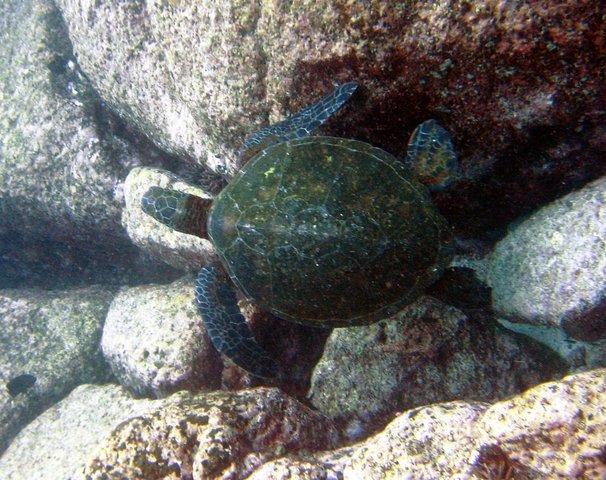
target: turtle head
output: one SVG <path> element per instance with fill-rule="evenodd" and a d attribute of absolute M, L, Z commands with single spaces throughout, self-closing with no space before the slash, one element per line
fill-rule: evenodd
<path fill-rule="evenodd" d="M 141 206 L 144 212 L 170 228 L 180 232 L 198 236 L 198 237 L 207 238 L 207 229 L 206 225 L 208 216 L 208 211 L 212 203 L 211 199 L 206 199 L 190 194 L 183 192 L 156 186 L 152 186 L 148 190 L 142 197 L 141 202 Z"/>

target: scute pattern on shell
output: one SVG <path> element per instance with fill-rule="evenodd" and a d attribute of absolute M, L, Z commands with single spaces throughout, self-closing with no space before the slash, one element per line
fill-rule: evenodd
<path fill-rule="evenodd" d="M 359 141 L 332 137 L 306 137 L 273 145 L 255 156 L 214 201 L 209 222 L 209 234 L 234 282 L 248 297 L 279 317 L 313 325 L 342 326 L 369 323 L 388 316 L 415 299 L 426 286 L 438 278 L 451 256 L 451 231 L 435 208 L 427 191 L 396 158 L 380 149 Z"/>

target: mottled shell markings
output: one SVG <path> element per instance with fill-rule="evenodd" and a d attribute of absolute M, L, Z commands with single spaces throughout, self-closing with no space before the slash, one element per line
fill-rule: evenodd
<path fill-rule="evenodd" d="M 428 187 L 430 191 L 441 191 L 449 185 L 457 178 L 458 158 L 450 135 L 436 120 L 430 119 L 417 126 L 411 136 L 408 146 L 406 163 L 408 167 L 421 182 Z"/>

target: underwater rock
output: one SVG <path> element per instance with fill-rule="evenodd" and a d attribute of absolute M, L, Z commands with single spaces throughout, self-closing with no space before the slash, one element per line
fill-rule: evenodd
<path fill-rule="evenodd" d="M 309 103 L 313 96 L 331 89 L 331 82 L 356 80 L 364 87 L 357 100 L 357 114 L 328 126 L 329 132 L 361 139 L 398 154 L 417 123 L 433 117 L 452 134 L 468 184 L 454 188 L 443 203 L 459 227 L 478 232 L 505 224 L 521 213 L 606 171 L 605 163 L 594 161 L 605 153 L 604 126 L 603 38 L 606 34 L 599 3 L 574 1 L 488 2 L 473 5 L 460 0 L 395 2 L 380 0 L 365 2 L 244 2 L 240 0 L 128 2 L 111 0 L 100 3 L 59 0 L 79 64 L 105 102 L 125 120 L 142 131 L 161 148 L 214 169 L 236 169 L 236 153 L 245 136 Z"/>
<path fill-rule="evenodd" d="M 345 478 L 358 478 L 368 480 L 379 480 L 385 478 L 438 478 L 442 479 L 457 478 L 455 475 L 465 470 L 468 464 L 469 453 L 473 451 L 477 440 L 473 426 L 488 405 L 480 402 L 453 402 L 426 406 L 404 412 L 394 420 L 380 433 L 359 444 L 353 446 L 346 450 L 347 455 L 339 461 L 339 470 Z M 339 458 L 339 451 L 322 457 L 325 461 Z"/>
<path fill-rule="evenodd" d="M 538 344 L 515 336 L 490 324 L 490 318 L 472 318 L 457 309 L 426 295 L 393 318 L 372 325 L 347 329 L 335 329 L 327 341 L 323 356 L 314 370 L 309 396 L 313 405 L 344 428 L 345 435 L 352 439 L 361 438 L 391 417 L 396 412 L 427 404 L 463 398 L 486 401 L 493 401 L 519 392 L 563 372 L 563 362 L 554 354 Z"/>
<path fill-rule="evenodd" d="M 330 478 L 339 478 L 360 480 L 409 479 L 460 479 L 469 478 L 455 476 L 469 468 L 469 455 L 474 451 L 476 440 L 473 425 L 489 405 L 481 402 L 454 402 L 433 405 L 403 412 L 381 432 L 365 441 L 338 450 L 300 458 L 281 458 L 266 463 L 253 472 L 248 480 L 278 479 L 282 480 Z"/>
<path fill-rule="evenodd" d="M 76 254 L 70 251 L 72 245 L 90 253 L 91 261 L 107 262 L 111 254 L 133 250 L 120 224 L 121 196 L 121 182 L 128 169 L 139 162 L 137 155 L 129 145 L 114 134 L 102 120 L 100 101 L 81 74 L 71 51 L 71 45 L 60 13 L 51 1 L 43 0 L 3 1 L 0 7 L 0 32 L 4 41 L 0 51 L 0 171 L 0 235 L 12 229 L 18 231 L 31 243 L 42 238 L 61 241 L 60 246 L 47 243 L 42 248 L 58 250 L 56 255 L 78 264 Z M 32 259 L 22 258 L 26 262 L 34 263 L 44 256 L 53 257 L 51 252 L 39 253 Z M 96 257 L 94 246 L 103 244 Z M 93 266 L 88 276 L 98 275 Z M 48 275 L 57 274 L 56 269 Z"/>
<path fill-rule="evenodd" d="M 92 283 L 117 284 L 137 282 L 143 274 L 152 281 L 162 275 L 175 275 L 159 262 L 152 261 L 133 246 L 120 223 L 120 212 L 123 205 L 122 183 L 129 169 L 142 162 L 132 144 L 125 140 L 127 127 L 113 114 L 108 112 L 78 67 L 61 14 L 51 0 L 7 0 L 0 3 L 0 34 L 3 40 L 0 50 L 0 206 L 0 288 L 17 288 L 37 286 L 54 289 L 65 289 Z M 146 148 L 146 157 L 154 156 Z"/>
<path fill-rule="evenodd" d="M 220 384 L 222 364 L 218 354 L 212 346 L 194 303 L 194 278 L 186 277 L 168 285 L 148 285 L 123 289 L 115 297 L 109 309 L 103 332 L 101 344 L 105 358 L 110 365 L 113 373 L 122 385 L 138 396 L 162 397 L 181 389 L 195 390 L 217 388 Z"/>
<path fill-rule="evenodd" d="M 381 432 L 359 443 L 334 451 L 298 458 L 281 458 L 262 465 L 248 478 L 258 480 L 266 478 L 292 479 L 303 478 L 336 478 L 374 480 L 412 478 L 473 480 L 504 479 L 604 478 L 606 474 L 606 462 L 604 458 L 604 443 L 606 439 L 606 411 L 603 407 L 606 397 L 606 369 L 569 376 L 560 381 L 542 384 L 522 394 L 494 404 L 459 401 L 430 405 L 403 412 Z"/>
<path fill-rule="evenodd" d="M 141 199 L 150 186 L 154 185 L 195 194 L 204 198 L 211 197 L 200 188 L 188 184 L 169 172 L 159 169 L 142 167 L 132 169 L 125 181 L 124 192 L 126 205 L 122 214 L 122 222 L 129 236 L 134 243 L 155 257 L 180 270 L 197 273 L 202 265 L 208 264 L 215 256 L 214 248 L 209 240 L 178 232 L 156 221 L 150 216 L 145 214 L 141 207 Z"/>
<path fill-rule="evenodd" d="M 118 425 L 131 418 L 149 413 L 166 404 L 158 400 L 134 400 L 128 392 L 118 385 L 81 385 L 73 390 L 66 398 L 52 406 L 26 426 L 15 438 L 0 460 L 0 478 L 19 480 L 38 479 L 43 471 L 43 478 L 61 480 L 83 478 L 81 472 L 92 455 Z"/>
<path fill-rule="evenodd" d="M 542 384 L 520 395 L 493 405 L 482 415 L 474 426 L 478 441 L 478 447 L 473 457 L 475 478 L 486 478 L 488 473 L 510 468 L 512 478 L 606 478 L 606 459 L 605 455 L 606 435 L 606 370 L 600 369 L 566 377 L 560 381 Z M 521 473 L 526 473 L 528 477 L 522 477 Z"/>
<path fill-rule="evenodd" d="M 0 373 L 0 453 L 22 425 L 81 383 L 106 381 L 109 377 L 109 370 L 100 353 L 99 345 L 103 323 L 113 294 L 113 290 L 97 287 L 61 291 L 47 291 L 35 289 L 21 290 L 0 290 L 0 363 L 3 367 Z"/>
<path fill-rule="evenodd" d="M 76 389 L 66 398 L 39 416 L 22 431 L 0 460 L 0 477 L 15 480 L 38 478 L 42 470 L 47 480 L 111 479 L 150 480 L 172 478 L 193 479 L 244 478 L 247 472 L 269 459 L 303 450 L 331 449 L 337 446 L 338 432 L 330 421 L 275 389 L 258 389 L 195 395 L 181 392 L 161 400 L 132 399 L 123 388 L 113 385 L 98 386 L 86 385 Z"/>
<path fill-rule="evenodd" d="M 575 338 L 591 341 L 606 337 L 606 250 L 604 242 L 606 234 L 606 178 L 605 177 L 542 208 L 511 228 L 507 236 L 497 244 L 491 257 L 488 278 L 492 291 L 493 305 L 496 313 L 511 321 L 559 327 Z"/>
<path fill-rule="evenodd" d="M 193 396 L 182 393 L 168 399 L 166 403 L 150 414 L 135 417 L 119 425 L 88 461 L 84 474 L 88 479 L 144 479 L 149 480 L 169 478 L 245 478 L 247 473 L 265 461 L 287 453 L 293 454 L 301 450 L 331 449 L 337 447 L 338 433 L 330 421 L 275 389 L 261 388 L 236 392 L 218 392 Z"/>
<path fill-rule="evenodd" d="M 196 395 L 181 392 L 161 400 L 138 400 L 130 398 L 124 389 L 114 385 L 78 387 L 65 399 L 45 412 L 23 429 L 0 460 L 0 477 L 17 480 L 34 478 L 43 470 L 47 480 L 111 478 L 151 480 L 168 478 L 215 479 L 223 478 L 274 479 L 361 478 L 368 480 L 391 478 L 444 478 L 478 480 L 489 478 L 603 478 L 606 473 L 603 447 L 606 442 L 606 370 L 602 369 L 569 376 L 559 381 L 539 385 L 521 394 L 493 404 L 470 401 L 457 401 L 429 405 L 402 412 L 380 432 L 358 443 L 337 449 L 337 432 L 331 422 L 275 389 L 257 389 Z"/>

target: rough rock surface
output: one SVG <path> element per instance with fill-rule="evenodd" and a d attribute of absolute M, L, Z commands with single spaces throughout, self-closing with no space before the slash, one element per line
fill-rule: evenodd
<path fill-rule="evenodd" d="M 151 285 L 126 288 L 116 295 L 110 307 L 105 324 L 101 343 L 104 355 L 115 375 L 123 386 L 140 396 L 161 397 L 183 388 L 193 390 L 216 387 L 220 386 L 221 359 L 210 342 L 194 302 L 193 279 L 188 276 L 169 285 Z"/>
<path fill-rule="evenodd" d="M 604 406 L 606 391 L 606 369 L 569 376 L 560 381 L 543 384 L 510 399 L 490 405 L 478 402 L 457 402 L 429 405 L 404 412 L 379 433 L 360 443 L 339 450 L 301 459 L 284 457 L 262 465 L 248 478 L 258 480 L 268 478 L 284 480 L 291 479 L 343 478 L 355 480 L 438 479 L 473 480 L 500 479 L 538 479 L 605 478 L 606 464 L 604 446 L 606 439 L 606 410 Z"/>
<path fill-rule="evenodd" d="M 405 309 L 396 317 L 367 326 L 334 330 L 327 342 L 323 356 L 313 372 L 310 395 L 313 405 L 326 415 L 342 425 L 347 436 L 354 439 L 363 436 L 395 412 L 426 404 L 461 399 L 492 401 L 514 394 L 548 379 L 562 371 L 562 364 L 558 357 L 539 345 L 468 317 L 461 311 L 426 296 Z"/>
<path fill-rule="evenodd" d="M 131 278 L 143 265 L 120 224 L 123 179 L 129 169 L 141 162 L 133 147 L 115 134 L 111 119 L 102 108 L 100 100 L 82 75 L 71 51 L 71 45 L 60 13 L 51 0 L 6 0 L 0 4 L 0 30 L 3 40 L 0 50 L 0 221 L 0 287 L 41 285 L 51 288 L 61 288 L 90 281 L 120 283 L 116 278 Z"/>
<path fill-rule="evenodd" d="M 168 172 L 159 169 L 142 167 L 131 170 L 126 179 L 124 189 L 126 203 L 122 215 L 122 222 L 132 241 L 156 258 L 160 259 L 178 269 L 197 273 L 201 266 L 209 263 L 214 257 L 214 248 L 209 240 L 178 232 L 162 224 L 143 212 L 141 208 L 141 198 L 150 186 L 160 186 L 190 193 L 206 198 L 211 197 L 200 188 L 187 184 Z"/>
<path fill-rule="evenodd" d="M 535 387 L 522 394 L 494 404 L 458 401 L 425 406 L 403 412 L 381 432 L 359 443 L 335 450 L 337 435 L 331 422 L 274 389 L 261 389 L 193 395 L 183 392 L 161 400 L 134 400 L 119 386 L 81 386 L 26 427 L 0 459 L 0 477 L 16 480 L 35 478 L 43 470 L 47 479 L 121 478 L 153 480 L 170 478 L 298 479 L 338 478 L 373 480 L 410 478 L 431 479 L 484 480 L 488 478 L 545 479 L 604 478 L 606 467 L 604 447 L 606 443 L 606 370 L 602 369 L 574 375 Z"/>
<path fill-rule="evenodd" d="M 99 346 L 104 320 L 114 292 L 100 287 L 92 287 L 67 291 L 19 290 L 0 290 L 0 385 L 0 453 L 21 426 L 79 384 L 105 381 L 109 376 L 109 370 L 101 355 Z M 24 374 L 36 376 L 35 384 L 27 391 L 11 397 L 5 386 L 11 379 Z"/>
<path fill-rule="evenodd" d="M 560 381 L 540 385 L 520 395 L 491 406 L 481 417 L 475 426 L 480 446 L 472 459 L 477 473 L 509 469 L 513 478 L 535 478 L 558 479 L 583 478 L 606 478 L 606 412 L 604 397 L 606 393 L 606 370 L 600 369 L 567 377 Z"/>
<path fill-rule="evenodd" d="M 51 407 L 25 427 L 15 439 L 0 459 L 0 478 L 19 480 L 39 478 L 62 480 L 83 478 L 81 472 L 93 453 L 120 423 L 137 416 L 154 411 L 165 404 L 158 400 L 135 400 L 119 385 L 82 385 L 73 390 L 68 397 Z"/>
<path fill-rule="evenodd" d="M 79 387 L 68 397 L 44 413 L 23 430 L 0 460 L 0 477 L 14 480 L 38 478 L 42 470 L 46 479 L 113 479 L 148 480 L 172 478 L 240 478 L 264 461 L 301 450 L 331 449 L 337 446 L 337 431 L 330 421 L 275 389 L 260 389 L 193 395 L 181 392 L 161 400 L 133 400 L 120 386 L 94 386 Z"/>
<path fill-rule="evenodd" d="M 51 2 L 29 0 L 24 2 L 4 2 L 0 13 L 3 23 L 0 27 L 6 37 L 12 42 L 13 48 L 0 48 L 2 96 L 2 111 L 0 129 L 3 140 L 1 145 L 3 162 L 0 167 L 1 219 L 4 225 L 17 223 L 20 229 L 37 232 L 50 225 L 68 235 L 81 236 L 117 234 L 119 227 L 119 199 L 115 197 L 118 178 L 135 158 L 129 158 L 127 146 L 123 144 L 121 153 L 117 141 L 112 159 L 104 149 L 104 143 L 111 140 L 100 137 L 93 119 L 78 96 L 77 89 L 86 87 L 76 84 L 76 68 L 59 12 L 54 9 Z M 114 166 L 121 163 L 123 167 L 116 172 Z"/>
<path fill-rule="evenodd" d="M 220 392 L 184 398 L 164 406 L 151 414 L 134 418 L 118 426 L 88 464 L 84 474 L 91 479 L 145 479 L 150 480 L 168 478 L 244 478 L 247 472 L 264 461 L 285 453 L 294 453 L 303 449 L 307 450 L 335 448 L 338 438 L 337 432 L 330 421 L 275 389 L 254 389 L 230 393 Z"/>
<path fill-rule="evenodd" d="M 488 405 L 480 402 L 453 402 L 422 407 L 405 412 L 392 422 L 379 434 L 344 451 L 326 455 L 323 459 L 328 460 L 334 456 L 340 463 L 340 470 L 345 478 L 372 480 L 407 478 L 432 479 L 445 479 L 456 478 L 456 474 L 467 469 L 469 464 L 469 453 L 474 450 L 477 440 L 474 425 Z"/>
<path fill-rule="evenodd" d="M 498 243 L 492 255 L 489 270 L 489 283 L 492 288 L 494 307 L 497 313 L 513 321 L 561 327 L 571 336 L 585 340 L 596 340 L 606 336 L 606 177 L 542 208 L 509 230 L 508 235 Z"/>
<path fill-rule="evenodd" d="M 136 125 L 163 148 L 216 169 L 235 167 L 235 154 L 245 135 L 300 108 L 331 88 L 331 81 L 359 80 L 364 88 L 346 115 L 331 127 L 396 153 L 401 151 L 407 135 L 421 121 L 434 116 L 452 133 L 463 160 L 465 175 L 474 180 L 491 169 L 489 178 L 461 188 L 453 199 L 447 196 L 443 205 L 462 228 L 485 231 L 485 227 L 509 221 L 521 212 L 606 171 L 603 162 L 594 161 L 605 151 L 603 82 L 605 26 L 598 3 L 586 0 L 520 2 L 488 1 L 483 2 L 418 0 L 404 3 L 378 0 L 362 3 L 338 1 L 249 2 L 240 0 L 152 1 L 79 2 L 59 0 L 79 63 L 104 100 L 128 122 Z"/>

